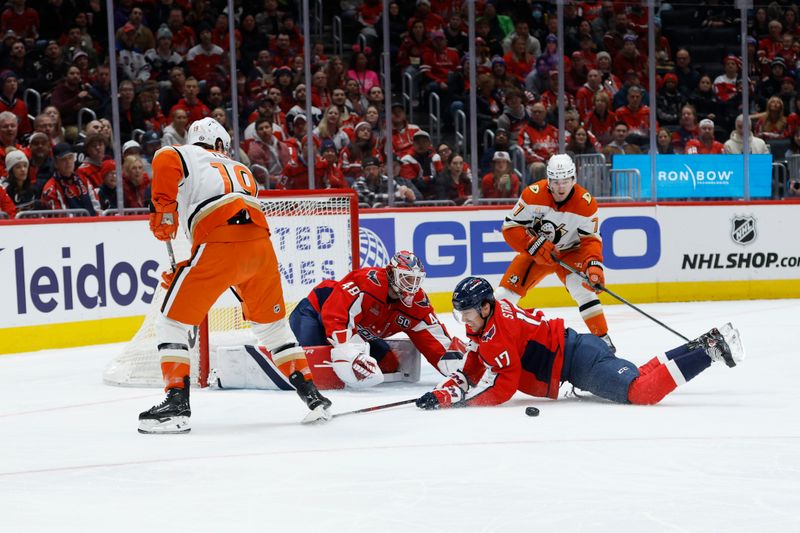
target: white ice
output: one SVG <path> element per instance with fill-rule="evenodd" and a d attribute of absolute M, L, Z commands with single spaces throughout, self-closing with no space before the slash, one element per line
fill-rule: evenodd
<path fill-rule="evenodd" d="M 412 406 L 339 418 L 324 426 L 301 426 L 298 422 L 307 411 L 294 393 L 251 391 L 193 391 L 191 434 L 158 436 L 137 434 L 137 413 L 162 400 L 161 391 L 103 386 L 100 372 L 119 344 L 0 357 L 0 532 L 186 531 L 417 532 L 527 531 L 800 532 L 800 359 L 796 347 L 800 306 L 797 300 L 649 304 L 641 307 L 691 338 L 729 320 L 739 327 L 749 358 L 732 370 L 718 363 L 655 406 L 643 407 L 569 398 L 552 401 L 518 395 L 501 407 L 423 412 Z M 625 306 L 609 306 L 606 310 L 617 350 L 639 365 L 660 351 L 679 345 L 680 339 Z M 428 367 L 420 384 L 388 385 L 365 392 L 330 392 L 336 412 L 417 397 L 439 381 Z M 548 314 L 564 316 L 575 329 L 586 331 L 574 308 L 548 310 Z M 526 417 L 525 406 L 540 406 L 539 418 Z"/>

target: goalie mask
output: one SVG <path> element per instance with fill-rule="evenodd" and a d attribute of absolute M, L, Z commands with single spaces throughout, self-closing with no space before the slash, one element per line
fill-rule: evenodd
<path fill-rule="evenodd" d="M 416 255 L 408 251 L 399 251 L 392 258 L 386 268 L 390 288 L 396 293 L 403 304 L 408 307 L 412 305 L 415 295 L 420 289 L 425 277 L 424 267 Z"/>
<path fill-rule="evenodd" d="M 217 121 L 210 117 L 206 117 L 191 124 L 186 135 L 186 144 L 190 145 L 201 143 L 209 146 L 214 150 L 228 154 L 230 150 L 231 139 L 226 129 Z"/>
<path fill-rule="evenodd" d="M 555 201 L 558 202 L 564 201 L 571 192 L 576 180 L 576 167 L 571 157 L 566 154 L 557 154 L 552 156 L 548 162 L 546 172 L 547 173 L 548 187 Z"/>

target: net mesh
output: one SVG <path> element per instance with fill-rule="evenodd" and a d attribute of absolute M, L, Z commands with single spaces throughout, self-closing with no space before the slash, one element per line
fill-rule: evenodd
<path fill-rule="evenodd" d="M 338 279 L 350 272 L 355 264 L 352 255 L 352 242 L 355 225 L 355 214 L 351 210 L 351 194 L 332 194 L 323 196 L 261 197 L 270 227 L 272 242 L 278 259 L 287 316 L 315 285 L 324 279 Z M 163 386 L 156 344 L 155 322 L 167 291 L 159 286 L 155 294 L 151 306 L 134 338 L 126 344 L 122 352 L 107 365 L 103 377 L 105 383 L 123 386 Z M 191 376 L 193 384 L 199 380 L 200 357 L 209 357 L 199 349 L 198 336 L 208 335 L 210 352 L 221 346 L 254 343 L 255 339 L 243 317 L 241 306 L 230 290 L 225 292 L 212 307 L 208 314 L 208 330 L 201 329 L 189 335 Z M 191 245 L 182 237 L 172 242 L 177 262 L 187 258 L 191 252 Z"/>

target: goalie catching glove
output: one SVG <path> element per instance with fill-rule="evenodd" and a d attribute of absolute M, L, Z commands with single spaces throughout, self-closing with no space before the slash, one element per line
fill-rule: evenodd
<path fill-rule="evenodd" d="M 416 406 L 422 409 L 428 410 L 448 407 L 461 406 L 465 406 L 465 395 L 469 387 L 469 385 L 465 375 L 460 370 L 453 373 L 444 381 L 438 385 L 433 391 L 426 393 L 415 401 Z"/>
<path fill-rule="evenodd" d="M 375 386 L 383 382 L 384 378 L 376 360 L 370 356 L 370 345 L 359 336 L 355 334 L 348 342 L 336 345 L 331 350 L 330 354 L 332 362 L 331 366 L 338 378 L 348 386 L 355 388 L 363 388 Z"/>

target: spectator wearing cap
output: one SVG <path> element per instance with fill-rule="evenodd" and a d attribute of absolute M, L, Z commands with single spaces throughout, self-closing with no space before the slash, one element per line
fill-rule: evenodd
<path fill-rule="evenodd" d="M 678 81 L 677 76 L 673 73 L 667 73 L 663 78 L 663 82 L 662 86 L 657 92 L 656 99 L 657 103 L 656 110 L 658 122 L 663 126 L 677 126 L 679 119 L 681 106 L 685 98 L 677 90 Z"/>
<path fill-rule="evenodd" d="M 637 37 L 632 34 L 626 34 L 623 39 L 624 43 L 622 49 L 613 57 L 613 72 L 618 76 L 623 76 L 629 70 L 633 70 L 641 80 L 643 75 L 647 70 L 647 56 L 641 53 L 637 48 Z"/>
<path fill-rule="evenodd" d="M 101 168 L 105 158 L 106 150 L 105 139 L 98 133 L 92 133 L 86 139 L 84 145 L 84 157 L 83 161 L 77 169 L 76 173 L 85 178 L 94 187 L 100 187 L 102 183 L 102 177 Z"/>
<path fill-rule="evenodd" d="M 393 152 L 400 158 L 407 154 L 410 154 L 413 150 L 414 136 L 421 130 L 418 126 L 413 124 L 409 124 L 400 96 L 392 97 L 391 121 L 392 119 L 392 140 Z"/>
<path fill-rule="evenodd" d="M 559 134 L 557 129 L 546 121 L 546 108 L 542 102 L 536 102 L 531 108 L 531 119 L 529 124 L 523 126 L 518 135 L 517 143 L 523 150 L 530 174 L 534 182 L 544 178 L 547 162 L 552 154 L 558 150 Z"/>
<path fill-rule="evenodd" d="M 518 173 L 512 166 L 510 154 L 504 151 L 496 151 L 493 157 L 493 167 L 491 172 L 483 176 L 481 183 L 481 197 L 486 199 L 491 198 L 515 198 L 519 196 L 521 187 L 521 179 Z"/>
<path fill-rule="evenodd" d="M 65 60 L 61 49 L 56 41 L 52 40 L 45 45 L 43 56 L 35 63 L 35 76 L 26 80 L 26 86 L 34 89 L 42 93 L 51 92 L 55 86 L 66 74 L 67 69 L 69 65 Z"/>
<path fill-rule="evenodd" d="M 490 73 L 493 79 L 495 90 L 498 94 L 503 94 L 507 91 L 513 89 L 521 89 L 522 86 L 518 80 L 509 73 L 505 60 L 500 56 L 494 56 L 491 60 L 491 69 Z"/>
<path fill-rule="evenodd" d="M 741 108 L 742 87 L 741 86 L 741 62 L 737 56 L 729 55 L 723 60 L 724 72 L 715 79 L 713 83 L 713 88 L 716 99 L 719 105 L 720 115 L 718 122 L 726 121 L 720 125 L 728 129 L 730 124 L 730 118 L 739 112 Z"/>
<path fill-rule="evenodd" d="M 320 147 L 320 154 L 317 166 L 319 171 L 324 188 L 343 188 L 349 186 L 339 161 L 339 151 L 331 140 L 324 140 Z"/>
<path fill-rule="evenodd" d="M 122 151 L 122 156 L 123 160 L 127 155 L 140 155 L 142 152 L 142 147 L 137 141 L 133 140 L 129 140 L 123 144 Z"/>
<path fill-rule="evenodd" d="M 136 86 L 140 86 L 142 83 L 150 78 L 150 66 L 146 60 L 144 54 L 145 49 L 140 49 L 135 46 L 135 28 L 131 23 L 126 23 L 117 33 L 117 51 L 119 66 L 125 79 L 132 81 Z"/>
<path fill-rule="evenodd" d="M 145 208 L 149 206 L 150 190 L 150 178 L 146 171 L 141 156 L 131 155 L 124 159 L 122 168 L 123 184 L 123 192 L 124 206 L 127 208 Z"/>
<path fill-rule="evenodd" d="M 767 60 L 773 60 L 780 52 L 783 47 L 783 41 L 782 37 L 783 33 L 783 28 L 781 22 L 777 20 L 771 20 L 768 24 L 768 35 L 759 41 L 758 45 L 758 49 L 765 52 Z"/>
<path fill-rule="evenodd" d="M 22 148 L 18 141 L 18 119 L 16 115 L 8 111 L 4 111 L 0 113 L 0 163 L 3 163 L 6 154 L 9 149 L 20 149 Z M 6 170 L 4 166 L 0 169 L 0 176 L 6 176 Z"/>
<path fill-rule="evenodd" d="M 5 165 L 8 172 L 5 189 L 0 185 L 0 191 L 4 190 L 11 203 L 12 209 L 10 210 L 0 206 L 0 210 L 6 211 L 10 218 L 14 218 L 16 211 L 34 209 L 37 207 L 38 196 L 35 190 L 35 184 L 31 177 L 29 170 L 29 161 L 24 151 L 18 150 L 8 151 L 5 160 Z"/>
<path fill-rule="evenodd" d="M 472 175 L 464 160 L 463 156 L 457 153 L 451 153 L 446 160 L 446 164 L 443 170 L 436 175 L 434 184 L 436 192 L 436 200 L 448 200 L 452 201 L 457 205 L 461 205 L 468 200 L 472 198 Z"/>
<path fill-rule="evenodd" d="M 522 36 L 516 36 L 512 39 L 510 48 L 503 57 L 508 73 L 515 78 L 520 84 L 524 83 L 527 76 L 532 70 L 534 65 L 535 56 L 528 52 L 526 46 L 526 42 Z"/>
<path fill-rule="evenodd" d="M 185 58 L 189 71 L 194 78 L 200 80 L 204 80 L 209 79 L 216 69 L 221 64 L 224 51 L 222 48 L 212 43 L 212 32 L 210 26 L 200 26 L 199 33 L 199 43 L 189 50 Z"/>
<path fill-rule="evenodd" d="M 162 140 L 163 146 L 178 146 L 186 144 L 186 137 L 188 125 L 188 113 L 183 107 L 176 107 L 170 114 L 172 120 L 164 129 Z"/>
<path fill-rule="evenodd" d="M 482 176 L 491 171 L 494 153 L 501 151 L 510 152 L 511 142 L 511 137 L 507 129 L 499 127 L 494 133 L 494 141 L 492 145 L 484 151 L 479 163 L 479 169 L 478 174 Z"/>
<path fill-rule="evenodd" d="M 445 23 L 444 19 L 438 14 L 431 9 L 431 0 L 416 0 L 416 9 L 414 15 L 409 19 L 408 28 L 411 29 L 415 23 L 419 21 L 423 23 L 425 31 L 429 33 L 444 27 Z"/>
<path fill-rule="evenodd" d="M 433 150 L 430 135 L 422 129 L 414 133 L 412 151 L 402 156 L 399 177 L 408 180 L 422 195 L 423 199 L 431 199 L 435 197 L 436 192 L 434 184 L 434 176 L 443 170 L 443 164 L 440 155 Z"/>
<path fill-rule="evenodd" d="M 262 117 L 255 121 L 256 138 L 250 140 L 248 144 L 247 155 L 252 165 L 258 165 L 263 168 L 254 169 L 254 175 L 263 185 L 277 180 L 282 173 L 283 169 L 288 163 L 291 157 L 289 147 L 278 139 L 273 133 L 274 124 L 270 118 Z"/>
<path fill-rule="evenodd" d="M 781 86 L 786 75 L 787 70 L 785 60 L 779 56 L 773 59 L 770 65 L 770 74 L 758 83 L 756 94 L 756 102 L 760 111 L 765 111 L 767 100 L 773 96 L 781 94 Z"/>
<path fill-rule="evenodd" d="M 514 27 L 514 31 L 507 35 L 502 42 L 503 49 L 505 53 L 509 52 L 512 48 L 513 40 L 519 37 L 524 43 L 526 52 L 536 58 L 541 54 L 541 44 L 537 38 L 530 34 L 530 26 L 528 20 L 524 18 L 520 18 L 515 21 Z"/>
<path fill-rule="evenodd" d="M 735 120 L 735 129 L 731 132 L 730 137 L 724 144 L 724 154 L 743 154 L 743 117 L 740 113 Z M 751 133 L 749 136 L 750 150 L 750 154 L 766 154 L 770 153 L 769 147 L 764 140 Z"/>
<path fill-rule="evenodd" d="M 111 209 L 115 209 L 118 207 L 117 196 L 117 187 L 116 189 L 117 177 L 116 166 L 114 160 L 107 160 L 103 162 L 100 171 L 100 175 L 102 182 L 100 186 L 95 190 L 102 210 Z"/>
<path fill-rule="evenodd" d="M 162 141 L 160 136 L 156 131 L 150 130 L 142 134 L 141 143 L 141 157 L 145 171 L 148 175 L 152 175 L 152 161 L 155 154 L 162 146 Z"/>
<path fill-rule="evenodd" d="M 69 143 L 63 142 L 56 145 L 54 149 L 55 170 L 52 176 L 45 185 L 42 192 L 41 203 L 45 209 L 59 210 L 64 209 L 84 209 L 92 216 L 96 215 L 100 208 L 99 200 L 94 189 L 87 179 L 75 173 L 75 154 L 72 147 Z"/>
<path fill-rule="evenodd" d="M 600 71 L 602 83 L 604 87 L 611 95 L 612 99 L 623 86 L 621 79 L 612 72 L 612 60 L 611 55 L 604 51 L 598 53 L 596 57 L 596 67 L 598 71 Z"/>
<path fill-rule="evenodd" d="M 150 67 L 150 79 L 154 79 L 164 84 L 168 83 L 170 70 L 176 67 L 185 67 L 185 62 L 183 56 L 176 51 L 173 46 L 173 34 L 167 25 L 162 25 L 158 30 L 156 34 L 156 47 L 147 50 L 144 54 L 145 59 Z"/>
<path fill-rule="evenodd" d="M 373 157 L 381 159 L 381 153 L 379 149 L 377 139 L 373 134 L 372 128 L 369 122 L 361 121 L 355 127 L 353 140 L 340 153 L 340 159 L 341 167 L 347 179 L 351 182 L 360 176 L 362 172 L 362 164 L 363 160 L 369 157 Z"/>
<path fill-rule="evenodd" d="M 786 115 L 783 100 L 776 95 L 769 98 L 766 107 L 766 111 L 762 113 L 752 115 L 751 118 L 754 124 L 754 134 L 763 139 L 782 139 L 790 137 L 789 125 Z"/>
<path fill-rule="evenodd" d="M 699 124 L 699 134 L 698 138 L 689 140 L 686 145 L 685 152 L 688 155 L 703 154 L 703 155 L 714 154 L 722 154 L 724 150 L 723 144 L 715 140 L 714 135 L 714 122 L 709 119 L 702 119 Z"/>
<path fill-rule="evenodd" d="M 18 117 L 18 132 L 20 136 L 28 134 L 32 131 L 32 125 L 28 116 L 28 110 L 24 101 L 17 98 L 17 93 L 19 88 L 19 84 L 16 73 L 10 70 L 5 70 L 0 73 L 0 112 L 9 111 Z"/>
<path fill-rule="evenodd" d="M 432 46 L 423 52 L 420 71 L 427 83 L 424 93 L 436 92 L 444 100 L 443 107 L 449 107 L 448 96 L 448 87 L 452 82 L 452 74 L 461 68 L 459 55 L 457 51 L 448 47 L 444 31 L 437 29 L 431 32 Z"/>
<path fill-rule="evenodd" d="M 544 59 L 547 63 L 549 70 L 559 69 L 560 65 L 557 44 L 558 40 L 555 34 L 552 33 L 547 35 L 545 42 L 545 48 L 540 57 Z M 565 69 L 568 70 L 570 66 L 570 60 L 565 55 L 563 58 Z"/>
<path fill-rule="evenodd" d="M 34 131 L 29 138 L 29 146 L 24 149 L 29 161 L 29 173 L 34 189 L 36 198 L 39 198 L 42 190 L 45 184 L 50 178 L 54 171 L 54 160 L 52 156 L 52 147 L 49 136 L 42 132 Z"/>
<path fill-rule="evenodd" d="M 177 109 L 184 109 L 187 113 L 189 126 L 195 121 L 210 116 L 211 111 L 209 107 L 204 104 L 199 98 L 199 81 L 193 77 L 188 77 L 184 84 L 184 89 L 183 98 L 179 100 L 171 110 L 171 112 Z"/>
<path fill-rule="evenodd" d="M 382 167 L 380 161 L 374 157 L 368 157 L 364 159 L 362 168 L 352 187 L 359 196 L 359 202 L 371 206 L 379 202 L 383 204 L 388 203 L 388 178 L 382 171 Z M 398 185 L 396 181 L 395 192 L 395 200 L 408 203 L 413 202 L 416 198 L 413 191 L 404 185 Z"/>

